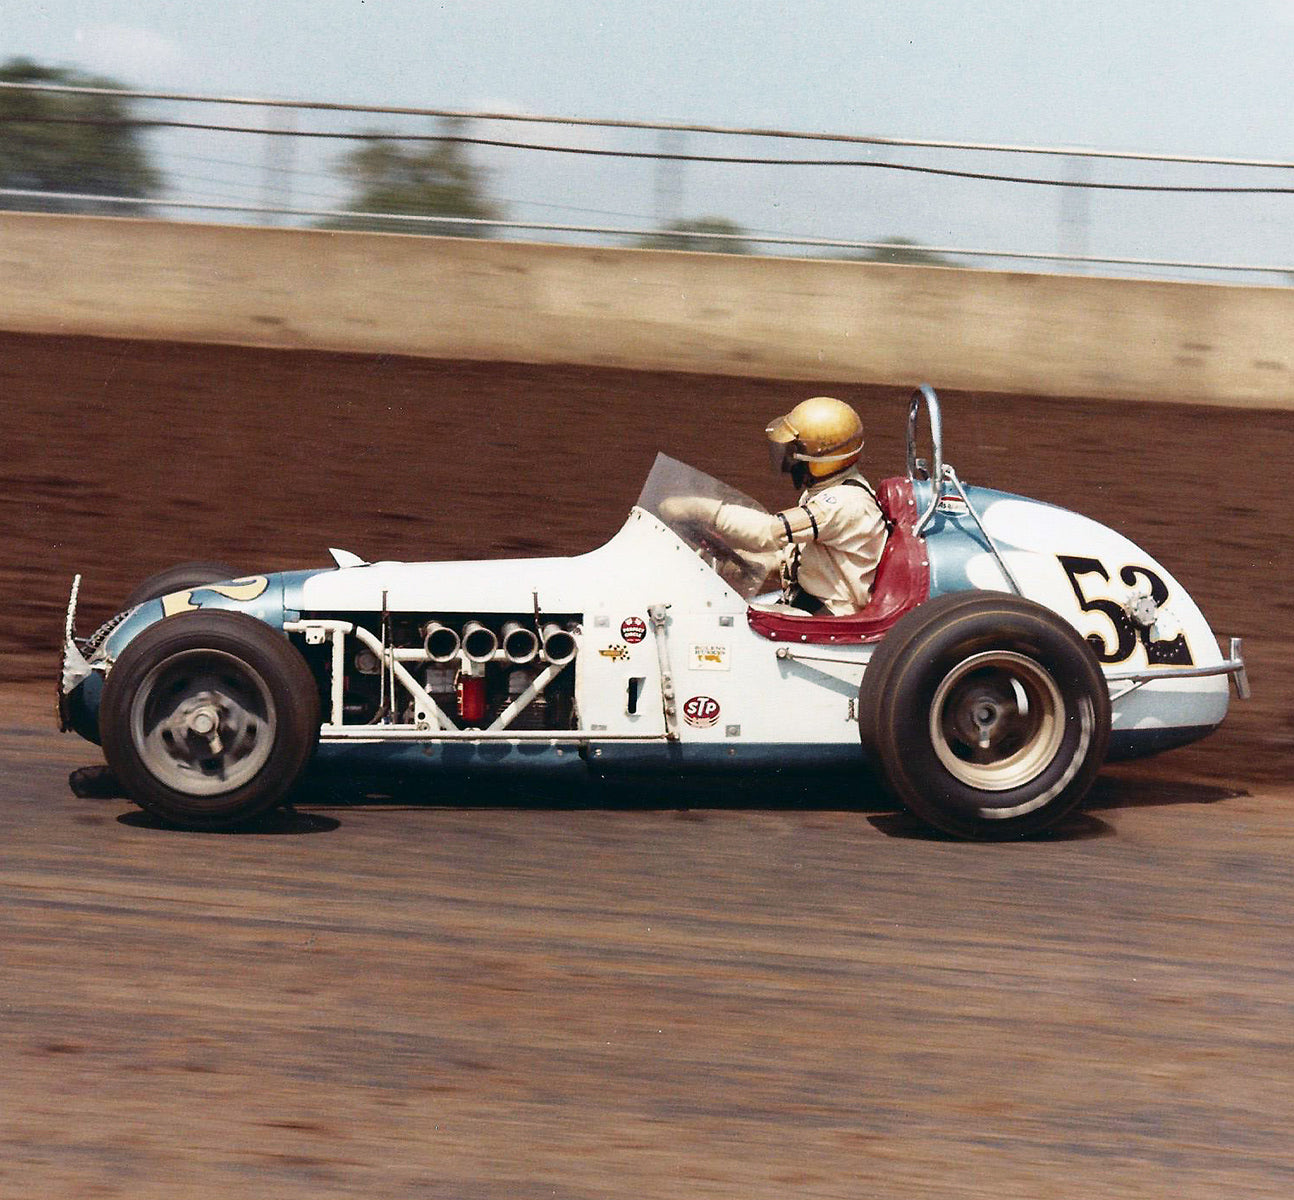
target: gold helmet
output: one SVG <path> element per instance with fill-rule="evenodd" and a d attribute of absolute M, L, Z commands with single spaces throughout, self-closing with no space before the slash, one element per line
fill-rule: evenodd
<path fill-rule="evenodd" d="M 805 400 L 771 423 L 766 429 L 773 464 L 778 471 L 790 473 L 799 487 L 809 478 L 824 478 L 846 469 L 858 460 L 864 445 L 862 420 L 850 405 L 831 397 L 819 396 Z"/>

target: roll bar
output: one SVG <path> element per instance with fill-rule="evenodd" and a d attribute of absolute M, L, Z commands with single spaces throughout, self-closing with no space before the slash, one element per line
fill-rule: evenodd
<path fill-rule="evenodd" d="M 941 411 L 937 395 L 931 385 L 923 384 L 912 393 L 909 405 L 906 446 L 907 469 L 909 478 L 914 484 L 924 477 L 932 482 L 930 504 L 914 528 L 918 536 L 934 514 L 942 491 L 943 468 Z M 932 461 L 929 465 L 915 454 L 919 419 L 923 402 L 928 415 L 932 446 Z"/>

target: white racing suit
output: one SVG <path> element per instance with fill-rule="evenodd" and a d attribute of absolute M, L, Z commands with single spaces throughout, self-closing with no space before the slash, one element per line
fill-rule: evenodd
<path fill-rule="evenodd" d="M 864 609 L 870 599 L 873 581 L 888 534 L 888 527 L 870 486 L 856 469 L 814 483 L 801 496 L 798 506 L 771 515 L 741 506 L 691 498 L 680 498 L 665 502 L 680 515 L 706 522 L 733 547 L 766 555 L 770 568 L 781 567 L 784 600 L 795 603 L 801 591 L 820 601 L 828 614 L 845 615 Z"/>

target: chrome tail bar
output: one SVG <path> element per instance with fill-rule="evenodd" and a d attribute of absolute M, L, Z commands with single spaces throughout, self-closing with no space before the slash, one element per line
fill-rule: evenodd
<path fill-rule="evenodd" d="M 1204 667 L 1186 666 L 1167 666 L 1149 670 L 1134 670 L 1109 672 L 1104 675 L 1107 683 L 1127 682 L 1131 685 L 1112 697 L 1112 701 L 1118 701 L 1147 684 L 1167 679 L 1200 678 L 1221 675 L 1231 675 L 1239 699 L 1248 700 L 1252 694 L 1242 650 L 1242 637 L 1230 637 L 1229 642 L 1229 655 L 1218 665 Z"/>

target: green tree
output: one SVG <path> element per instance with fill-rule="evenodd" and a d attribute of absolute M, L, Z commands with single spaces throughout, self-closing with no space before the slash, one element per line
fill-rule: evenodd
<path fill-rule="evenodd" d="M 858 254 L 851 254 L 843 256 L 850 261 L 894 263 L 898 264 L 957 267 L 961 264 L 936 252 L 927 249 L 917 242 L 903 237 L 892 236 L 882 239 L 881 248 L 872 248 Z"/>
<path fill-rule="evenodd" d="M 748 254 L 752 252 L 750 243 L 745 240 L 746 230 L 737 223 L 723 217 L 706 216 L 702 217 L 677 220 L 662 226 L 660 232 L 645 236 L 636 243 L 640 248 L 714 252 L 736 254 Z M 688 236 L 661 236 L 666 233 L 684 234 Z M 720 237 L 706 235 L 727 235 Z"/>
<path fill-rule="evenodd" d="M 463 144 L 453 141 L 405 144 L 393 136 L 364 142 L 341 159 L 342 170 L 351 180 L 354 191 L 344 206 L 356 212 L 463 218 L 486 221 L 503 219 L 503 212 L 487 195 L 487 171 L 471 161 Z M 490 237 L 494 231 L 490 225 L 446 224 L 384 220 L 379 217 L 334 218 L 322 224 L 326 228 L 468 237 Z M 445 123 L 446 136 L 452 138 L 464 127 L 462 121 L 452 118 Z"/>
<path fill-rule="evenodd" d="M 156 193 L 162 183 L 138 127 L 130 125 L 130 102 L 115 96 L 0 89 L 0 188 L 144 198 Z M 73 69 L 45 67 L 25 58 L 11 58 L 0 66 L 0 81 L 120 89 L 123 85 L 106 78 L 85 75 Z M 0 209 L 137 216 L 148 211 L 145 204 L 121 205 L 0 195 Z"/>

